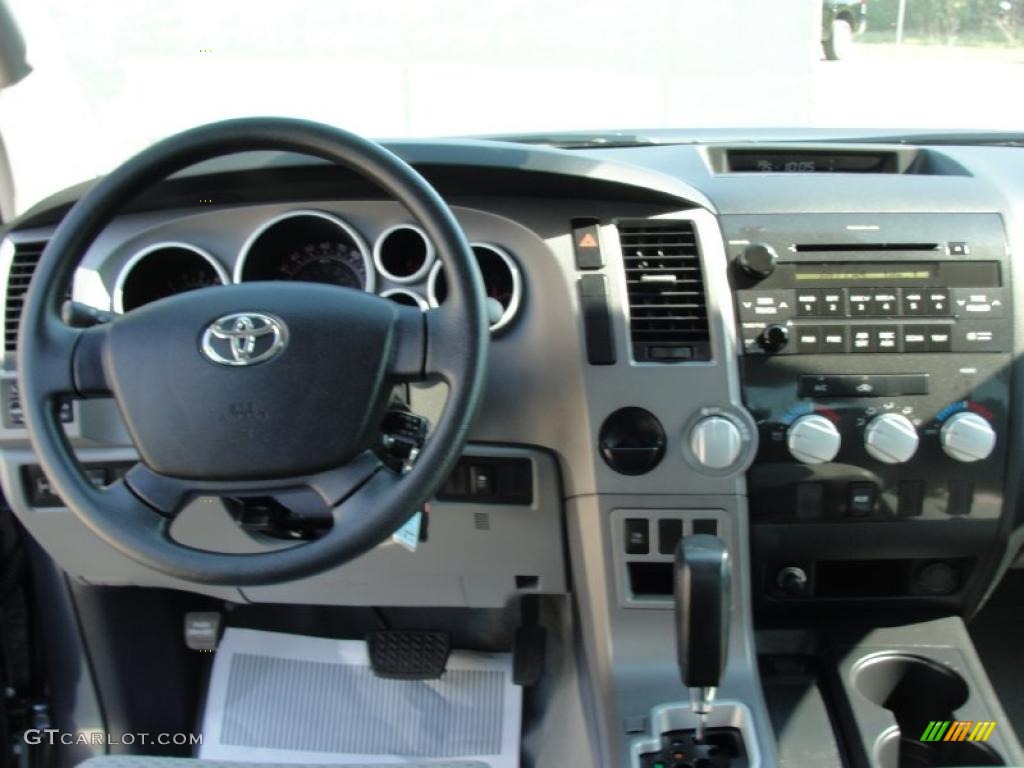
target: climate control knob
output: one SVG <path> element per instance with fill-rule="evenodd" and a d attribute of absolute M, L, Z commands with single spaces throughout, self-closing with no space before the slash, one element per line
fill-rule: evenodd
<path fill-rule="evenodd" d="M 693 455 L 702 466 L 715 470 L 724 469 L 733 465 L 739 457 L 743 447 L 742 435 L 738 427 L 731 419 L 721 416 L 708 416 L 695 424 L 690 432 L 689 446 Z"/>
<path fill-rule="evenodd" d="M 990 423 L 984 417 L 972 412 L 960 412 L 950 417 L 942 426 L 940 432 L 940 442 L 945 453 L 955 460 L 967 463 L 986 459 L 994 450 L 996 442 L 996 434 Z"/>
<path fill-rule="evenodd" d="M 805 464 L 817 464 L 831 462 L 838 453 L 841 443 L 840 433 L 833 422 L 821 415 L 813 414 L 800 417 L 789 428 L 787 434 L 787 445 L 792 457 Z"/>
<path fill-rule="evenodd" d="M 875 417 L 867 426 L 864 436 L 866 451 L 875 459 L 886 464 L 901 464 L 912 458 L 918 448 L 919 438 L 917 431 L 912 422 L 903 415 L 891 413 L 887 413 Z"/>

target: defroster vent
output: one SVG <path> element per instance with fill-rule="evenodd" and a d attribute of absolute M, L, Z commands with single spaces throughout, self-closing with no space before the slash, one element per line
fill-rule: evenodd
<path fill-rule="evenodd" d="M 16 243 L 7 280 L 4 327 L 4 342 L 6 351 L 11 352 L 16 349 L 19 326 L 25 297 L 29 284 L 46 244 L 44 241 Z"/>
<path fill-rule="evenodd" d="M 634 361 L 668 363 L 706 360 L 710 359 L 710 342 L 705 292 L 697 236 L 692 222 L 684 220 L 620 222 L 618 226 L 627 282 L 630 312 L 630 328 Z"/>

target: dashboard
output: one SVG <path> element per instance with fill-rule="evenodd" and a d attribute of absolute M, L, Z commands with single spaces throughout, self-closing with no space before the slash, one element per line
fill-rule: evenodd
<path fill-rule="evenodd" d="M 448 543 L 431 542 L 412 564 L 383 552 L 381 568 L 399 562 L 442 602 L 502 604 L 520 581 L 558 592 L 569 584 L 559 548 L 562 506 L 596 504 L 593 523 L 618 545 L 607 556 L 608 599 L 623 607 L 666 607 L 671 553 L 680 535 L 701 525 L 691 508 L 749 516 L 751 591 L 759 612 L 798 611 L 824 603 L 868 599 L 962 607 L 981 596 L 1018 541 L 1012 409 L 1017 354 L 1013 244 L 1018 232 L 1019 177 L 1008 172 L 1021 153 L 1001 148 L 801 143 L 666 145 L 563 150 L 495 141 L 399 142 L 393 147 L 438 186 L 468 234 L 487 293 L 493 340 L 488 390 L 470 445 L 487 460 L 468 457 L 437 499 L 463 514 L 506 510 L 509 535 L 523 544 L 504 574 L 461 573 L 481 586 L 477 597 L 429 572 L 466 547 L 465 529 Z M 166 182 L 111 224 L 86 253 L 68 297 L 96 311 L 131 312 L 169 295 L 232 282 L 297 279 L 357 288 L 427 311 L 446 301 L 446 278 L 431 241 L 408 213 L 344 171 L 294 155 L 259 154 L 204 163 Z M 79 191 L 71 189 L 32 210 L 4 234 L 0 278 L 5 284 L 2 463 L 5 491 L 24 521 L 71 571 L 102 583 L 162 583 L 161 579 L 92 540 L 50 494 L 27 445 L 20 417 L 13 356 L 20 303 L 42 246 Z M 65 403 L 66 432 L 100 479 L 114 477 L 136 458 L 116 409 L 108 400 Z M 331 591 L 349 578 L 338 573 L 304 591 L 287 588 L 244 590 L 243 599 L 380 601 L 373 590 Z M 258 545 L 202 518 L 184 515 L 180 536 L 197 544 L 246 551 Z M 433 419 L 444 405 L 444 386 L 416 386 L 404 394 L 411 408 Z M 503 555 L 507 540 L 480 551 L 483 562 Z M 680 507 L 671 514 L 648 510 L 651 503 Z"/>
<path fill-rule="evenodd" d="M 492 335 L 486 394 L 462 460 L 429 505 L 426 533 L 413 552 L 389 541 L 348 565 L 288 584 L 244 589 L 177 583 L 121 555 L 78 521 L 49 488 L 21 423 L 14 356 L 21 303 L 42 249 L 81 188 L 55 195 L 0 233 L 4 349 L 0 374 L 0 483 L 20 522 L 66 571 L 91 583 L 172 587 L 239 602 L 498 608 L 523 594 L 574 595 L 601 727 L 644 720 L 653 705 L 679 697 L 671 644 L 673 553 L 681 536 L 714 532 L 726 542 L 734 562 L 732 656 L 748 661 L 727 671 L 723 689 L 740 700 L 756 700 L 752 626 L 860 610 L 878 618 L 971 612 L 1012 564 L 1024 541 L 1022 432 L 1024 283 L 1016 272 L 1024 242 L 1024 151 L 1008 148 L 798 140 L 737 142 L 734 136 L 712 141 L 562 149 L 495 140 L 399 141 L 388 146 L 418 169 L 444 196 L 471 243 L 488 295 Z M 255 280 L 307 280 L 363 289 L 428 312 L 446 300 L 445 276 L 432 244 L 405 210 L 344 170 L 292 155 L 257 154 L 210 161 L 164 182 L 109 225 L 87 252 L 67 293 L 70 299 L 96 312 L 130 313 L 174 293 Z M 116 406 L 110 400 L 80 400 L 62 405 L 65 432 L 96 484 L 108 483 L 138 460 Z M 175 520 L 172 536 L 189 546 L 239 553 L 261 551 L 268 544 L 239 527 L 237 508 L 199 498 Z M 415 386 L 402 394 L 411 410 L 433 420 L 445 403 L 444 385 Z M 610 730 L 605 742 L 626 744 Z"/>

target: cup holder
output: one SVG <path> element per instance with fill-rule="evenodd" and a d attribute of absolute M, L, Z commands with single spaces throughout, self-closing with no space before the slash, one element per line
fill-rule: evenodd
<path fill-rule="evenodd" d="M 890 729 L 878 740 L 875 752 L 875 762 L 878 768 L 952 768 L 958 766 L 1000 766 L 1005 765 L 997 752 L 986 744 L 975 742 L 939 742 L 929 743 L 917 741 L 914 737 L 904 738 L 899 729 Z"/>
<path fill-rule="evenodd" d="M 926 768 L 952 766 L 979 766 L 1004 765 L 999 755 L 985 744 L 974 742 L 922 742 L 921 737 L 931 721 L 956 720 L 954 712 L 966 704 L 970 693 L 967 683 L 957 672 L 932 660 L 915 655 L 886 653 L 870 656 L 858 662 L 852 671 L 853 686 L 871 702 L 892 712 L 899 727 L 883 733 L 876 743 L 875 760 L 879 768 Z"/>

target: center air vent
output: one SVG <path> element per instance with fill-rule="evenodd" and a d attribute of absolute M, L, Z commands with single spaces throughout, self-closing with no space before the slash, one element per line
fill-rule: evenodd
<path fill-rule="evenodd" d="M 15 244 L 7 281 L 4 326 L 4 342 L 6 351 L 10 352 L 16 349 L 18 333 L 25 295 L 28 289 L 29 283 L 43 252 L 46 242 L 25 242 Z"/>
<path fill-rule="evenodd" d="M 630 310 L 630 328 L 634 359 L 639 362 L 680 362 L 711 359 L 707 312 L 699 249 L 694 228 L 690 221 L 666 221 L 619 223 L 619 234 L 626 275 Z"/>

